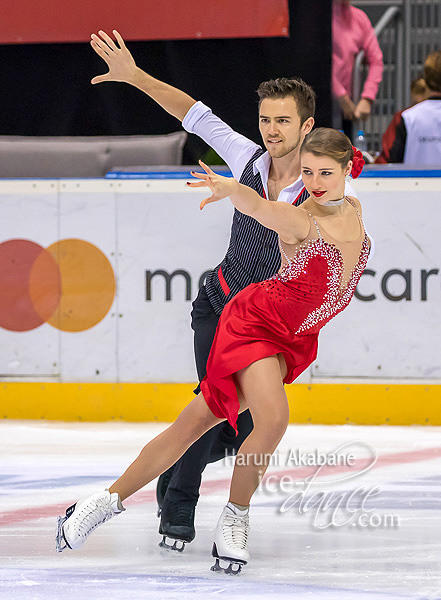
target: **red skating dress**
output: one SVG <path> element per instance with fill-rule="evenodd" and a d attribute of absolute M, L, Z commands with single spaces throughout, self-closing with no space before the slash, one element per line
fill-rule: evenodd
<path fill-rule="evenodd" d="M 319 330 L 332 318 L 349 304 L 367 262 L 369 254 L 369 240 L 365 232 L 362 221 L 354 202 L 345 198 L 357 211 L 360 224 L 360 235 L 356 240 L 348 242 L 338 242 L 320 228 L 310 212 L 310 232 L 302 243 L 294 245 L 285 244 L 289 257 L 279 241 L 283 258 L 280 271 L 269 280 L 249 285 L 235 296 L 225 307 L 219 321 L 207 365 L 207 374 L 201 383 L 201 390 L 210 409 L 216 417 L 226 419 L 237 430 L 236 424 L 239 408 L 239 403 L 234 378 L 236 372 L 258 360 L 282 352 L 287 366 L 287 374 L 283 383 L 290 383 L 314 361 L 317 355 Z"/>

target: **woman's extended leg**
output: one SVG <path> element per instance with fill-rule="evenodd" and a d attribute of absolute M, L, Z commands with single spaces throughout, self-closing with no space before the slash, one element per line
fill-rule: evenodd
<path fill-rule="evenodd" d="M 123 474 L 109 489 L 110 493 L 118 492 L 121 502 L 134 493 L 163 472 L 178 460 L 187 449 L 208 430 L 222 420 L 215 417 L 208 407 L 201 392 L 180 414 L 174 423 L 145 446 L 139 455 Z"/>
<path fill-rule="evenodd" d="M 173 464 L 185 452 L 188 447 L 209 429 L 221 421 L 211 413 L 202 395 L 200 393 L 181 413 L 175 422 L 167 429 L 146 445 L 137 458 L 117 481 L 107 490 L 95 494 L 80 501 L 66 510 L 66 516 L 58 518 L 58 523 L 56 537 L 56 550 L 61 553 L 67 547 L 75 549 L 81 546 L 94 529 L 117 514 L 125 510 L 120 502 L 138 490 Z"/>
<path fill-rule="evenodd" d="M 287 400 L 282 381 L 286 367 L 284 361 L 275 355 L 255 362 L 236 374 L 239 396 L 244 396 L 246 404 L 251 411 L 255 423 L 253 431 L 240 448 L 231 485 L 231 500 L 239 504 L 248 504 L 269 462 L 269 458 L 277 446 L 286 429 L 289 415 Z M 121 502 L 134 493 L 163 472 L 177 460 L 191 444 L 212 427 L 222 421 L 212 414 L 203 397 L 201 392 L 180 414 L 173 424 L 144 447 L 138 457 L 109 489 L 110 493 L 118 492 Z"/>
<path fill-rule="evenodd" d="M 236 374 L 237 384 L 252 415 L 254 425 L 254 429 L 241 446 L 237 455 L 230 490 L 230 501 L 236 504 L 247 506 L 254 492 L 258 486 L 268 466 L 271 457 L 286 430 L 289 420 L 289 407 L 283 384 L 283 379 L 286 374 L 286 365 L 282 355 L 275 355 L 255 362 Z"/>

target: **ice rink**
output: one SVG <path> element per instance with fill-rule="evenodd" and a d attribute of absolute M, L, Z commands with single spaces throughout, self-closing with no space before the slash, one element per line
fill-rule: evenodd
<path fill-rule="evenodd" d="M 162 430 L 165 425 L 114 422 L 95 424 L 2 420 L 0 424 L 0 560 L 0 598 L 10 600 L 32 599 L 159 598 L 221 598 L 372 599 L 441 599 L 441 427 L 290 426 L 263 483 L 253 499 L 250 516 L 251 527 L 250 546 L 251 560 L 239 576 L 233 577 L 210 572 L 212 533 L 227 498 L 232 462 L 228 460 L 207 466 L 196 516 L 197 537 L 182 554 L 160 551 L 154 482 L 125 502 L 127 511 L 98 529 L 80 550 L 56 554 L 54 544 L 56 517 L 75 501 L 108 486 L 130 464 L 146 441 Z M 331 464 L 317 466 L 326 459 Z"/>

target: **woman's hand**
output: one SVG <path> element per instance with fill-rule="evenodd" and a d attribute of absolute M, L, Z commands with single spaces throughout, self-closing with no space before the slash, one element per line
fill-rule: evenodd
<path fill-rule="evenodd" d="M 206 204 L 218 201 L 228 196 L 233 205 L 238 211 L 255 219 L 264 226 L 277 232 L 283 240 L 293 244 L 306 238 L 310 227 L 309 217 L 306 211 L 285 202 L 272 202 L 264 198 L 251 188 L 239 183 L 236 179 L 224 177 L 216 174 L 206 165 L 202 161 L 198 161 L 205 173 L 191 173 L 201 181 L 186 183 L 190 187 L 209 187 L 212 193 L 211 197 L 204 199 L 200 205 L 201 210 Z"/>
<path fill-rule="evenodd" d="M 203 200 L 200 205 L 201 210 L 209 203 L 218 201 L 231 195 L 236 189 L 239 183 L 233 178 L 225 177 L 217 174 L 209 167 L 200 160 L 199 161 L 200 166 L 204 169 L 205 173 L 197 173 L 192 170 L 191 174 L 202 181 L 195 182 L 187 182 L 187 186 L 196 188 L 201 187 L 209 187 L 213 195 Z"/>
<path fill-rule="evenodd" d="M 134 83 L 137 74 L 139 70 L 131 54 L 126 47 L 123 39 L 119 33 L 114 29 L 113 32 L 119 45 L 119 48 L 108 34 L 100 29 L 99 35 L 91 34 L 91 46 L 100 57 L 106 62 L 109 69 L 108 73 L 94 77 L 91 81 L 92 85 L 106 81 L 114 81 L 130 83 Z"/>

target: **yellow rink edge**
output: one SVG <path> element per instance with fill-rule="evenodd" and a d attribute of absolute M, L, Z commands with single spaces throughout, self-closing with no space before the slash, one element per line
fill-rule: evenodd
<path fill-rule="evenodd" d="M 24 382 L 8 382 L 0 385 L 0 418 L 15 419 L 41 419 L 71 421 L 107 421 L 111 420 L 172 422 L 193 396 L 194 384 L 139 384 Z M 377 425 L 381 424 L 400 425 L 441 425 L 441 385 L 419 384 L 316 384 L 294 384 L 285 387 L 290 405 L 290 422 L 296 423 Z"/>

